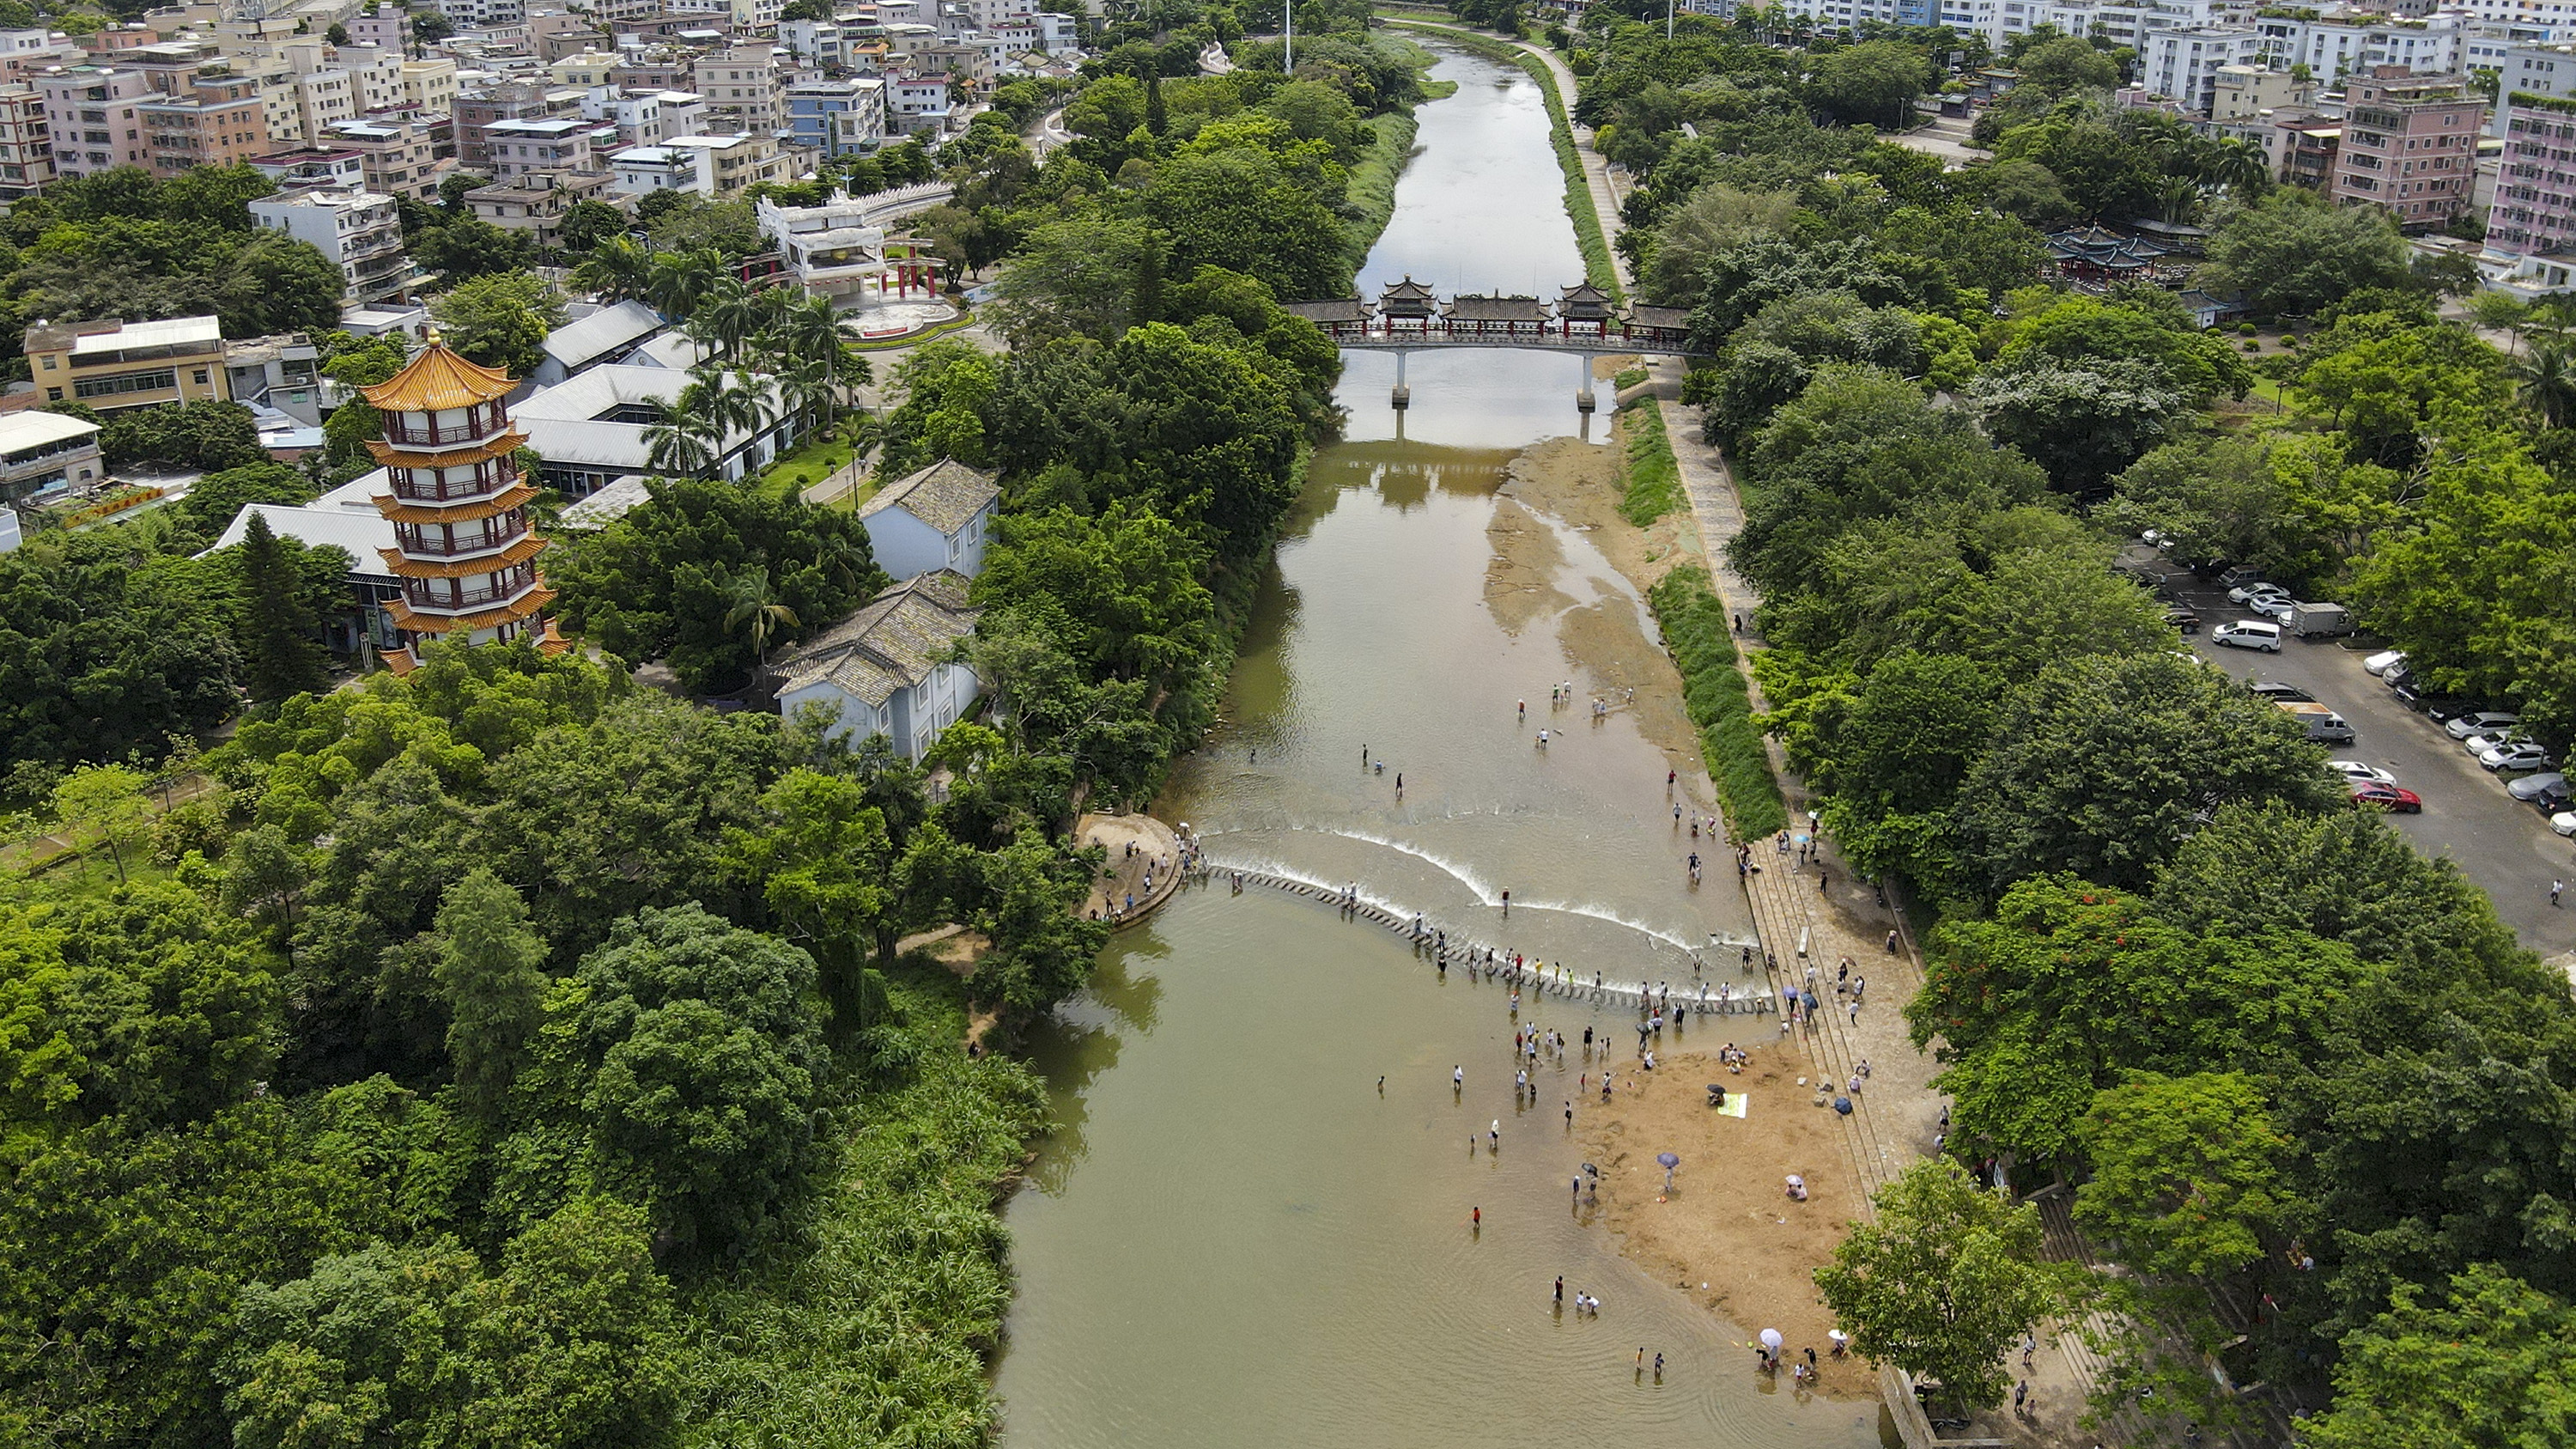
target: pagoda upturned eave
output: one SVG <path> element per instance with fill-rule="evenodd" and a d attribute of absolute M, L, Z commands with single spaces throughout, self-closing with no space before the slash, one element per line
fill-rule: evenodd
<path fill-rule="evenodd" d="M 528 444 L 528 435 L 514 423 L 507 423 L 482 441 L 453 445 L 413 445 L 382 438 L 366 440 L 365 445 L 378 463 L 386 466 L 420 468 L 463 465 L 511 453 Z"/>
<path fill-rule="evenodd" d="M 474 364 L 444 345 L 431 345 L 386 382 L 358 389 L 368 402 L 384 413 L 456 411 L 504 397 L 518 385 L 504 370 Z"/>
<path fill-rule="evenodd" d="M 423 613 L 404 599 L 396 598 L 387 601 L 383 607 L 399 629 L 414 633 L 445 633 L 460 630 L 468 631 L 496 627 L 526 619 L 538 613 L 554 600 L 557 593 L 540 582 L 527 593 L 506 603 L 468 613 L 449 614 Z"/>
<path fill-rule="evenodd" d="M 377 549 L 389 570 L 399 577 L 425 579 L 467 578 L 511 568 L 532 560 L 550 546 L 552 540 L 526 533 L 497 552 L 460 559 L 443 560 L 405 556 L 399 549 Z"/>
<path fill-rule="evenodd" d="M 469 522 L 499 515 L 521 507 L 534 500 L 539 490 L 524 483 L 514 483 L 509 487 L 487 497 L 435 503 L 406 500 L 391 494 L 376 494 L 371 497 L 383 517 L 394 523 L 432 524 Z"/>

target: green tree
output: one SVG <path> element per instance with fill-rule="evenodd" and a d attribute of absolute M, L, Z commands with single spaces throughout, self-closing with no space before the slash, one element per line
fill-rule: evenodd
<path fill-rule="evenodd" d="M 2211 284 L 2241 289 L 2258 312 L 2305 316 L 2360 289 L 2406 287 L 2408 248 L 2385 212 L 2373 207 L 2338 207 L 2295 188 L 2285 188 L 2229 219 L 2209 241 Z"/>
<path fill-rule="evenodd" d="M 626 215 L 618 209 L 596 201 L 585 200 L 576 203 L 566 211 L 559 228 L 560 247 L 567 254 L 586 257 L 602 245 L 623 235 L 629 224 Z"/>
<path fill-rule="evenodd" d="M 728 868 L 758 887 L 771 913 L 823 968 L 825 993 L 834 1005 L 835 1023 L 847 1032 L 866 1028 L 869 1002 L 883 990 L 867 978 L 865 957 L 872 946 L 889 966 L 901 917 L 894 848 L 883 811 L 868 802 L 868 790 L 861 783 L 800 768 L 788 772 L 760 798 L 765 829 L 729 831 L 727 846 Z"/>
<path fill-rule="evenodd" d="M 460 215 L 424 232 L 412 241 L 410 249 L 414 260 L 438 275 L 440 287 L 451 290 L 476 279 L 517 274 L 520 280 L 532 280 L 524 275 L 537 261 L 534 233 L 504 229 L 470 215 Z"/>
<path fill-rule="evenodd" d="M 1992 748 L 1972 769 L 1961 795 L 1959 816 L 1966 862 L 1996 893 L 2023 876 L 2066 869 L 2114 885 L 2138 885 L 2173 851 L 2202 813 L 2230 803 L 2275 801 L 2318 810 L 2343 805 L 2300 726 L 2268 702 L 2248 695 L 2218 670 L 2160 653 L 2123 658 L 2100 658 L 2051 666 L 2001 711 Z"/>
<path fill-rule="evenodd" d="M 577 1079 L 594 1170 L 602 1186 L 649 1203 L 655 1223 L 688 1256 L 722 1261 L 752 1247 L 813 1170 L 817 1101 L 828 1067 L 812 957 L 782 942 L 736 928 L 694 905 L 641 912 L 581 961 L 570 988 L 550 997 L 544 1036 L 560 1070 Z"/>
<path fill-rule="evenodd" d="M 110 849 L 120 883 L 127 879 L 123 850 L 140 841 L 147 829 L 149 778 L 122 764 L 78 766 L 55 787 L 52 803 L 57 817 L 66 824 L 89 833 Z"/>
<path fill-rule="evenodd" d="M 2277 1189 L 2278 1161 L 2289 1145 L 2271 1123 L 2259 1084 L 2241 1073 L 2202 1072 L 2184 1078 L 2140 1071 L 2097 1095 L 2078 1133 L 2093 1173 L 2078 1189 L 2074 1211 L 2078 1222 L 2122 1246 L 2128 1261 L 2150 1272 L 2176 1277 L 2211 1277 L 2243 1268 L 2264 1255 L 2260 1232 L 2276 1222 L 2282 1208 Z"/>
<path fill-rule="evenodd" d="M 1808 85 L 1809 98 L 1842 121 L 1902 130 L 1912 124 L 1914 104 L 1924 88 L 1927 61 L 1917 49 L 1895 41 L 1877 40 L 1836 49 L 1816 60 Z"/>
<path fill-rule="evenodd" d="M 2081 1266 L 2042 1260 L 2040 1215 L 2034 1205 L 2011 1206 L 2001 1194 L 1984 1190 L 1956 1163 L 1935 1159 L 1916 1163 L 1872 1196 L 1877 1220 L 1857 1223 L 1815 1278 L 1825 1302 L 1851 1334 L 1854 1348 L 1872 1361 L 1892 1363 L 1918 1378 L 1938 1380 L 1942 1401 L 1968 1409 L 2000 1405 L 2012 1380 L 2004 1365 L 2005 1349 L 2084 1300 L 2090 1286 Z"/>
<path fill-rule="evenodd" d="M 2119 84 L 2120 70 L 2116 62 L 2084 40 L 2060 36 L 2029 47 L 2016 62 L 2020 86 L 2032 86 L 2056 95 L 2085 90 L 2106 90 Z"/>
<path fill-rule="evenodd" d="M 528 1060 L 532 1040 L 542 1020 L 543 997 L 548 985 L 545 944 L 530 926 L 527 909 L 517 892 L 487 869 L 478 867 L 444 891 L 435 923 L 439 944 L 434 973 L 450 1014 L 446 1045 L 468 1109 L 487 1119 L 496 1116 L 512 1084 Z"/>
<path fill-rule="evenodd" d="M 314 638 L 320 628 L 302 574 L 270 528 L 264 515 L 253 511 L 240 547 L 241 609 L 240 643 L 247 685 L 254 700 L 265 704 L 323 687 L 323 647 Z"/>
<path fill-rule="evenodd" d="M 2334 1372 L 2335 1400 L 2329 1411 L 2297 1421 L 2301 1442 L 2323 1449 L 2454 1449 L 2563 1442 L 2576 1428 L 2568 1406 L 2576 1396 L 2576 1316 L 2565 1303 L 2492 1265 L 2477 1265 L 2451 1278 L 2442 1291 L 2404 1283 L 2392 1290 L 2387 1310 L 2345 1340 Z"/>
<path fill-rule="evenodd" d="M 532 373 L 543 359 L 542 341 L 562 321 L 562 302 L 549 287 L 531 275 L 485 275 L 458 285 L 437 299 L 432 307 L 446 342 L 469 360 L 522 378 Z"/>

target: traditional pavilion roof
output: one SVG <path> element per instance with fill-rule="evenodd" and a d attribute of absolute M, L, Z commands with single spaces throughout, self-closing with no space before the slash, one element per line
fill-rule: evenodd
<path fill-rule="evenodd" d="M 878 491 L 857 513 L 862 520 L 896 506 L 946 535 L 953 536 L 1000 496 L 995 474 L 980 471 L 951 459 L 945 458 Z"/>
<path fill-rule="evenodd" d="M 1427 302 L 1434 300 L 1435 296 L 1432 287 L 1416 282 L 1407 274 L 1401 282 L 1389 285 L 1382 291 L 1382 299 Z"/>
<path fill-rule="evenodd" d="M 539 490 L 522 482 L 484 499 L 459 502 L 427 503 L 402 499 L 392 494 L 375 494 L 375 501 L 382 516 L 390 522 L 429 524 L 467 522 L 498 515 L 526 505 L 536 497 Z"/>
<path fill-rule="evenodd" d="M 1609 315 L 1611 300 L 1606 291 L 1587 282 L 1562 289 L 1557 308 L 1560 316 L 1572 318 L 1600 318 Z"/>
<path fill-rule="evenodd" d="M 1389 317 L 1428 318 L 1436 307 L 1436 296 L 1429 286 L 1414 282 L 1408 275 L 1403 281 L 1388 286 L 1382 292 L 1379 306 L 1382 313 Z"/>
<path fill-rule="evenodd" d="M 531 560 L 548 548 L 550 541 L 532 532 L 516 540 L 499 553 L 461 561 L 407 557 L 397 548 L 378 549 L 379 553 L 392 573 L 407 578 L 462 578 L 497 572 Z"/>
<path fill-rule="evenodd" d="M 2152 265 L 2175 249 L 2146 238 L 2129 236 L 2094 224 L 2085 228 L 2064 230 L 2047 236 L 2047 248 L 2052 258 L 2061 262 L 2079 262 L 2096 266 L 2130 269 Z"/>
<path fill-rule="evenodd" d="M 359 389 L 368 401 L 382 412 L 415 412 L 462 409 L 505 396 L 517 385 L 504 371 L 474 365 L 443 344 L 433 343 L 387 382 Z"/>
<path fill-rule="evenodd" d="M 1519 322 L 1542 323 L 1550 319 L 1547 307 L 1536 298 L 1529 296 L 1471 295 L 1457 296 L 1443 308 L 1444 315 L 1452 321 L 1485 322 Z"/>
<path fill-rule="evenodd" d="M 1374 309 L 1361 298 L 1346 298 L 1286 303 L 1282 309 L 1290 314 L 1320 325 L 1364 323 L 1374 315 Z"/>
<path fill-rule="evenodd" d="M 1678 331 L 1686 330 L 1689 325 L 1690 309 L 1641 305 L 1631 306 L 1627 323 L 1633 328 Z"/>

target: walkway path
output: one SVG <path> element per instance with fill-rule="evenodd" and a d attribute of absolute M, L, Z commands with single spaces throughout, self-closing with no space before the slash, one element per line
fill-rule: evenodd
<path fill-rule="evenodd" d="M 1146 814 L 1085 814 L 1076 822 L 1076 845 L 1102 847 L 1108 858 L 1082 910 L 1086 919 L 1107 918 L 1122 927 L 1142 920 L 1175 894 L 1183 880 L 1183 837 L 1165 822 Z"/>

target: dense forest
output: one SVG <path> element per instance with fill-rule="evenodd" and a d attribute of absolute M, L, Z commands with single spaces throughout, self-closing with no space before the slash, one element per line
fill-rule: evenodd
<path fill-rule="evenodd" d="M 1756 13 L 1664 29 L 1601 16 L 1561 40 L 1585 80 L 1578 112 L 1641 177 L 1621 239 L 1651 300 L 1691 309 L 1694 340 L 1715 354 L 1686 384 L 1747 497 L 1731 561 L 1763 596 L 1754 664 L 1774 733 L 1856 867 L 1909 882 L 1939 918 L 1910 1020 L 1956 1102 L 1948 1151 L 1968 1164 L 2003 1158 L 2023 1186 L 2075 1182 L 2077 1219 L 2133 1269 L 2135 1341 L 2113 1396 L 2156 1385 L 2174 1419 L 2226 1420 L 2196 1351 L 2321 1406 L 2304 1431 L 2314 1443 L 2464 1445 L 2536 1435 L 2576 1364 L 2521 1325 L 2564 1321 L 2576 1271 L 2563 1221 L 2576 1186 L 2561 1147 L 2576 1099 L 2569 983 L 2517 945 L 2479 890 L 2362 811 L 2279 712 L 2176 653 L 2159 602 L 2111 568 L 2118 544 L 2154 527 L 2182 562 L 2254 561 L 2308 597 L 2343 597 L 2441 686 L 2513 701 L 2556 744 L 2576 733 L 2576 530 L 2563 331 L 2576 316 L 2480 300 L 2477 320 L 2524 334 L 2502 351 L 2439 311 L 2475 281 L 2420 262 L 2377 212 L 2333 208 L 2153 112 L 2110 107 L 2121 56 L 2043 35 L 2016 46 L 2021 85 L 1978 123 L 1994 157 L 1953 171 L 1876 133 L 1945 82 L 1952 37 L 1899 31 L 1783 49 Z M 2160 286 L 2067 291 L 2042 282 L 2043 228 L 2133 218 L 2198 221 L 2211 233 L 2200 285 L 2242 297 L 2275 343 L 2202 330 Z"/>

